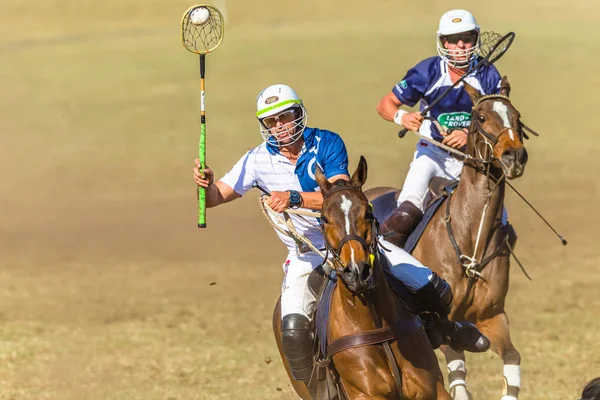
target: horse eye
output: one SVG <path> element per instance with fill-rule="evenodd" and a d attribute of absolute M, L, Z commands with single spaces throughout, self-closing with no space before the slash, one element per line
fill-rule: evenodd
<path fill-rule="evenodd" d="M 485 117 L 482 115 L 478 115 L 477 117 L 478 121 L 482 123 L 486 121 Z"/>

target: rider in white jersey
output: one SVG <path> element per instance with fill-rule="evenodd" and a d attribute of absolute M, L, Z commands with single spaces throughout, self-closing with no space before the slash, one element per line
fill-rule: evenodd
<path fill-rule="evenodd" d="M 429 111 L 424 118 L 419 112 L 409 112 L 400 108 L 403 104 L 411 107 L 420 101 L 420 110 L 422 110 L 468 71 L 471 66 L 479 61 L 480 28 L 472 14 L 465 10 L 450 10 L 441 17 L 437 34 L 437 48 L 439 55 L 424 60 L 408 71 L 405 77 L 378 104 L 377 111 L 383 118 L 450 147 L 462 150 L 466 146 L 472 103 L 462 83 L 451 90 L 449 94 Z M 388 239 L 397 245 L 403 247 L 409 235 L 422 218 L 430 181 L 434 176 L 457 180 L 463 167 L 462 161 L 443 149 L 420 139 L 401 192 L 398 199 L 398 207 L 386 221 L 383 227 L 383 231 Z M 491 65 L 480 68 L 466 77 L 465 81 L 483 95 L 496 94 L 500 91 L 501 77 L 495 66 Z M 431 120 L 437 120 L 442 128 L 442 133 Z"/>
<path fill-rule="evenodd" d="M 222 179 L 214 183 L 214 173 L 209 167 L 200 172 L 199 160 L 195 160 L 194 179 L 198 186 L 206 188 L 206 207 L 213 207 L 239 198 L 252 188 L 255 182 L 271 194 L 266 202 L 275 212 L 282 212 L 288 208 L 321 209 L 323 200 L 314 174 L 318 165 L 329 181 L 334 182 L 340 179 L 349 180 L 347 150 L 340 136 L 330 131 L 307 127 L 307 112 L 302 102 L 291 87 L 279 84 L 270 86 L 260 93 L 257 100 L 257 116 L 264 142 L 246 153 Z M 306 285 L 311 271 L 323 263 L 323 259 L 317 252 L 297 248 L 296 242 L 286 235 L 277 232 L 283 243 L 287 246 L 288 254 L 283 266 L 284 272 L 281 300 L 282 330 L 282 345 L 292 373 L 296 380 L 308 381 L 313 365 L 311 323 L 316 300 Z M 446 316 L 449 311 L 452 298 L 451 290 L 446 282 L 403 250 L 382 241 L 391 251 L 385 253 L 392 264 L 390 270 L 413 292 L 420 304 L 426 309 Z M 317 218 L 291 214 L 290 218 L 297 232 L 307 237 L 318 250 L 325 249 L 325 242 Z M 473 335 L 458 326 L 457 335 Z"/>

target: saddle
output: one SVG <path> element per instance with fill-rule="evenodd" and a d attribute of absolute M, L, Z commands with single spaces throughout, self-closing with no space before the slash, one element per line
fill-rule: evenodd
<path fill-rule="evenodd" d="M 437 210 L 449 193 L 453 192 L 458 185 L 458 181 L 445 179 L 440 177 L 433 177 L 429 184 L 429 195 L 430 199 L 427 203 L 426 208 L 421 221 L 413 231 L 407 240 L 403 249 L 410 253 L 414 250 L 422 234 Z M 400 191 L 393 191 L 382 195 L 372 200 L 371 203 L 373 206 L 375 218 L 382 224 L 397 207 L 397 201 Z"/>
<path fill-rule="evenodd" d="M 313 320 L 313 347 L 314 361 L 312 374 L 308 385 L 308 389 L 313 399 L 318 400 L 339 400 L 344 399 L 343 393 L 340 389 L 339 382 L 335 373 L 332 369 L 333 367 L 326 355 L 326 336 L 331 296 L 337 282 L 334 271 L 328 276 L 321 265 L 313 270 L 309 276 L 307 283 L 309 289 L 316 299 L 317 308 Z"/>
<path fill-rule="evenodd" d="M 308 388 L 313 399 L 324 400 L 340 400 L 345 398 L 340 386 L 338 377 L 334 367 L 328 355 L 327 336 L 331 296 L 338 282 L 334 271 L 328 277 L 321 266 L 312 271 L 307 282 L 309 289 L 317 299 L 317 307 L 313 321 L 314 340 L 313 344 L 314 364 L 312 373 Z M 380 255 L 379 257 L 389 285 L 396 294 L 407 306 L 410 311 L 415 315 L 418 308 L 413 301 L 408 290 L 402 282 L 398 280 L 389 272 L 390 266 L 386 257 Z M 414 329 L 414 321 L 410 321 L 402 328 Z M 418 323 L 420 328 L 420 320 L 416 319 Z"/>

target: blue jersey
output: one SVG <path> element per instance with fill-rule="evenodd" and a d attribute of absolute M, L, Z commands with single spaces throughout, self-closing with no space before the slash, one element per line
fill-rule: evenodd
<path fill-rule="evenodd" d="M 411 107 L 420 101 L 420 111 L 425 108 L 451 86 L 452 82 L 447 63 L 439 55 L 424 60 L 408 71 L 405 77 L 391 90 L 399 101 Z M 449 94 L 428 112 L 426 116 L 436 119 L 445 129 L 454 128 L 468 128 L 470 124 L 471 110 L 473 105 L 462 83 L 451 90 Z M 501 77 L 494 65 L 482 67 L 465 78 L 466 82 L 484 95 L 491 94 L 496 94 L 500 92 Z M 425 119 L 418 133 L 441 142 L 443 138 L 435 125 Z"/>
<path fill-rule="evenodd" d="M 304 143 L 301 153 L 295 165 L 288 159 L 280 153 L 279 149 L 273 142 L 267 141 L 247 152 L 221 180 L 237 193 L 242 195 L 252 188 L 255 181 L 269 192 L 276 191 L 296 190 L 302 192 L 310 192 L 319 191 L 319 187 L 315 179 L 315 172 L 318 165 L 327 179 L 340 174 L 348 175 L 348 154 L 343 141 L 339 135 L 330 131 L 313 128 L 306 128 L 303 133 Z M 318 248 L 324 248 L 324 240 L 317 219 L 312 217 L 303 217 L 291 213 L 290 217 L 297 231 L 307 237 Z M 292 252 L 297 244 L 289 237 L 277 232 L 280 238 Z"/>
<path fill-rule="evenodd" d="M 344 143 L 340 136 L 330 131 L 316 128 L 306 128 L 303 133 L 304 144 L 295 166 L 284 156 L 280 152 L 276 142 L 267 141 L 246 153 L 226 176 L 223 180 L 240 195 L 251 189 L 255 181 L 264 188 L 270 191 L 294 190 L 306 192 L 318 191 L 319 187 L 315 179 L 315 172 L 318 164 L 327 179 L 342 174 L 348 175 L 348 154 Z"/>

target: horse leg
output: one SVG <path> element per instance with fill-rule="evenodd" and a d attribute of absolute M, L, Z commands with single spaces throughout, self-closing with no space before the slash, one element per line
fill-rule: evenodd
<path fill-rule="evenodd" d="M 304 400 L 311 400 L 312 398 L 307 387 L 302 381 L 298 381 L 293 378 L 289 365 L 283 351 L 283 348 L 281 334 L 281 324 L 282 320 L 281 315 L 281 297 L 279 297 L 273 313 L 273 331 L 275 338 L 282 362 L 294 389 L 300 398 Z"/>
<path fill-rule="evenodd" d="M 503 376 L 504 380 L 503 391 L 501 400 L 517 400 L 521 385 L 520 370 L 520 354 L 516 349 L 510 340 L 509 327 L 509 321 L 505 311 L 489 319 L 481 321 L 476 324 L 483 334 L 487 336 L 491 341 L 491 349 L 502 358 L 504 364 L 503 371 Z"/>
<path fill-rule="evenodd" d="M 440 349 L 444 355 L 447 363 L 449 388 L 453 399 L 456 400 L 472 400 L 472 395 L 467 389 L 466 380 L 467 372 L 464 352 L 455 352 L 450 346 L 444 345 L 440 347 Z"/>

